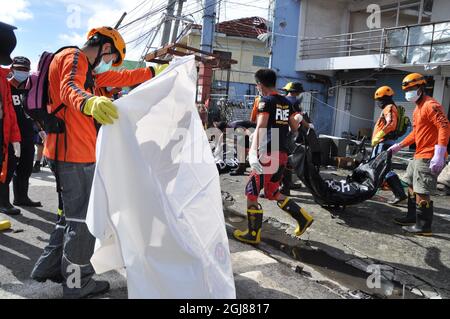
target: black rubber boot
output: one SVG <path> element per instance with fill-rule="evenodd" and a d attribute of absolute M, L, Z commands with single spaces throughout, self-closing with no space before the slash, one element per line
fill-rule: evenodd
<path fill-rule="evenodd" d="M 286 196 L 290 196 L 290 192 L 292 185 L 292 173 L 290 170 L 286 169 L 284 172 L 282 181 L 282 185 L 280 188 L 280 193 Z"/>
<path fill-rule="evenodd" d="M 230 175 L 233 176 L 240 176 L 245 175 L 246 171 L 246 167 L 245 163 L 239 163 L 238 167 L 230 172 Z"/>
<path fill-rule="evenodd" d="M 63 290 L 63 299 L 81 299 L 92 298 L 106 293 L 110 290 L 110 286 L 109 282 L 105 281 L 99 281 L 91 279 L 91 281 L 84 287 L 80 289 L 67 289 L 64 285 Z"/>
<path fill-rule="evenodd" d="M 393 222 L 399 225 L 406 226 L 414 225 L 416 221 L 416 206 L 417 208 L 416 202 L 416 198 L 415 194 L 414 196 L 409 195 L 408 198 L 408 209 L 407 213 L 405 217 L 398 218 L 394 218 Z"/>
<path fill-rule="evenodd" d="M 33 173 L 39 173 L 41 170 L 41 163 L 38 161 L 36 161 L 33 167 L 32 172 Z"/>
<path fill-rule="evenodd" d="M 42 207 L 42 206 L 41 202 L 36 202 L 32 201 L 28 196 L 29 182 L 28 178 L 27 180 L 19 178 L 15 175 L 13 179 L 13 183 L 14 199 L 13 204 L 17 206 L 34 207 Z"/>
<path fill-rule="evenodd" d="M 386 179 L 387 184 L 388 184 L 392 191 L 394 195 L 394 196 L 393 200 L 387 202 L 392 205 L 396 205 L 403 201 L 407 199 L 408 196 L 406 194 L 399 178 L 396 174 Z"/>
<path fill-rule="evenodd" d="M 433 202 L 432 201 L 428 202 L 423 202 L 417 206 L 416 223 L 412 226 L 405 226 L 401 228 L 407 232 L 415 235 L 428 236 L 432 236 L 432 229 L 431 229 L 433 217 Z"/>
<path fill-rule="evenodd" d="M 10 215 L 12 216 L 16 215 L 20 215 L 21 212 L 20 209 L 16 208 L 10 204 L 10 194 L 9 185 L 4 184 L 0 184 L 0 213 L 2 213 L 6 215 Z"/>
<path fill-rule="evenodd" d="M 308 212 L 299 206 L 290 198 L 287 198 L 283 201 L 277 202 L 278 206 L 284 211 L 290 214 L 297 221 L 298 225 L 295 231 L 295 236 L 301 236 L 305 232 L 308 227 L 310 227 L 314 220 L 312 216 L 308 214 Z"/>
<path fill-rule="evenodd" d="M 233 234 L 236 239 L 242 242 L 253 244 L 258 244 L 261 240 L 261 231 L 263 219 L 263 211 L 260 206 L 259 209 L 252 208 L 247 210 L 248 224 L 248 228 L 244 231 L 239 230 L 235 230 Z"/>

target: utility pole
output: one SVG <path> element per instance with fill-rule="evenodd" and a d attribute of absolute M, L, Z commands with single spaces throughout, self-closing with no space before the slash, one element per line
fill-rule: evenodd
<path fill-rule="evenodd" d="M 216 9 L 216 0 L 204 0 L 204 11 L 202 27 L 201 46 L 201 50 L 211 53 L 213 52 L 213 42 L 215 29 Z M 197 101 L 204 104 L 209 100 L 211 90 L 213 73 L 211 65 L 204 62 L 201 62 L 199 69 L 199 75 L 197 95 Z M 211 104 L 209 102 L 208 108 Z"/>
<path fill-rule="evenodd" d="M 178 0 L 177 15 L 176 13 L 174 28 L 172 34 L 172 38 L 171 43 L 175 43 L 177 39 L 178 34 L 178 30 L 180 22 L 180 18 L 182 14 L 183 6 L 183 5 L 186 0 Z"/>
<path fill-rule="evenodd" d="M 216 7 L 215 0 L 204 0 L 204 11 L 202 27 L 201 46 L 201 50 L 213 53 L 212 52 L 213 44 L 214 32 L 216 13 Z"/>
<path fill-rule="evenodd" d="M 163 34 L 161 40 L 161 46 L 164 46 L 169 43 L 171 30 L 172 22 L 175 6 L 175 4 L 177 0 L 168 0 L 168 3 L 166 12 L 166 16 L 164 24 Z"/>

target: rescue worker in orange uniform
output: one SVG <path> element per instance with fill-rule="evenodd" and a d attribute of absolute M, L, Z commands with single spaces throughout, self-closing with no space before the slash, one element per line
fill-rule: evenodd
<path fill-rule="evenodd" d="M 118 118 L 118 110 L 109 98 L 94 95 L 97 88 L 130 86 L 147 81 L 156 75 L 157 71 L 153 67 L 134 70 L 110 71 L 111 66 L 120 66 L 124 60 L 126 52 L 125 42 L 118 31 L 109 27 L 101 27 L 90 31 L 83 49 L 67 48 L 54 56 L 49 69 L 49 113 L 59 109 L 56 115 L 64 125 L 64 133 L 49 133 L 45 143 L 44 154 L 56 172 L 60 187 L 64 209 L 65 222 L 63 236 L 55 230 L 48 245 L 34 267 L 31 277 L 36 280 L 42 282 L 48 279 L 57 282 L 63 282 L 63 298 L 82 298 L 100 294 L 109 290 L 109 283 L 104 281 L 96 281 L 92 279 L 94 271 L 90 261 L 94 249 L 95 239 L 89 231 L 85 222 L 96 161 L 95 152 L 97 132 L 100 125 L 113 124 Z M 80 275 L 78 287 L 69 281 L 75 270 Z"/>
<path fill-rule="evenodd" d="M 444 167 L 447 156 L 447 146 L 449 141 L 450 131 L 449 121 L 441 104 L 433 98 L 427 95 L 425 89 L 427 82 L 423 75 L 416 73 L 411 73 L 403 79 L 402 86 L 406 100 L 416 104 L 413 116 L 413 130 L 403 141 L 390 147 L 389 150 L 394 154 L 402 148 L 416 143 L 414 158 L 409 164 L 403 180 L 409 185 L 408 193 L 408 211 L 405 217 L 393 219 L 395 223 L 403 225 L 403 230 L 411 234 L 426 236 L 432 236 L 433 202 L 430 196 L 436 189 L 437 177 Z"/>
<path fill-rule="evenodd" d="M 377 104 L 382 110 L 382 111 L 374 127 L 372 138 L 372 144 L 373 150 L 371 158 L 375 158 L 377 155 L 386 150 L 394 144 L 397 137 L 396 134 L 398 120 L 398 112 L 396 104 L 393 100 L 394 92 L 392 88 L 388 86 L 382 86 L 375 91 L 374 98 Z M 400 180 L 398 176 L 394 171 L 390 171 L 386 176 L 386 181 L 394 195 L 393 200 L 387 202 L 390 204 L 396 205 L 407 199 L 407 197 Z"/>

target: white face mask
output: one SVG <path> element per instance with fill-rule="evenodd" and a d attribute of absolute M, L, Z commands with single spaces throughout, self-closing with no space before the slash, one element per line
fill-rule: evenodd
<path fill-rule="evenodd" d="M 98 66 L 96 68 L 95 66 L 94 72 L 97 74 L 102 74 L 100 73 L 108 72 L 112 67 L 112 60 L 108 63 L 104 62 L 104 61 L 102 58 Z"/>
<path fill-rule="evenodd" d="M 409 91 L 405 93 L 405 99 L 410 102 L 412 102 L 414 103 L 418 101 L 420 97 L 419 90 L 414 90 L 416 91 Z"/>

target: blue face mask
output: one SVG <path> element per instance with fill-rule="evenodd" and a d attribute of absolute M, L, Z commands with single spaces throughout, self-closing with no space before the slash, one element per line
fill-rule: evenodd
<path fill-rule="evenodd" d="M 97 67 L 95 67 L 94 72 L 97 74 L 99 74 L 110 71 L 110 70 L 112 67 L 112 59 L 109 63 L 105 63 L 103 59 L 102 59 Z"/>
<path fill-rule="evenodd" d="M 15 70 L 13 71 L 14 77 L 19 83 L 21 83 L 27 80 L 28 76 L 29 76 L 29 72 L 25 71 L 21 71 Z"/>

